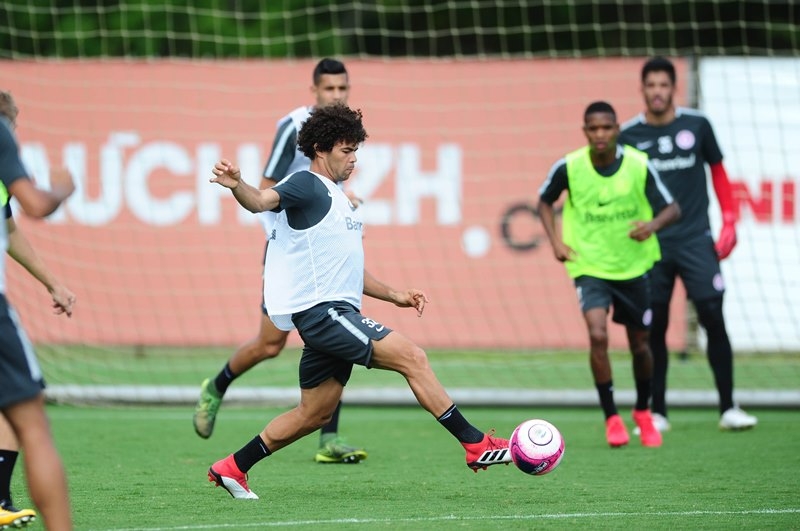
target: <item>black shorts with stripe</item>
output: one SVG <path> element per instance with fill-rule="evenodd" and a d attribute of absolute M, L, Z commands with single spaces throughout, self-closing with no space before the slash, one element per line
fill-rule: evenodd
<path fill-rule="evenodd" d="M 0 293 L 0 409 L 32 399 L 42 392 L 44 385 L 43 376 L 31 344 L 14 310 L 9 304 L 5 296 Z"/>
<path fill-rule="evenodd" d="M 620 324 L 637 329 L 648 330 L 652 322 L 651 295 L 650 281 L 647 273 L 645 275 L 628 280 L 609 280 L 588 276 L 580 276 L 574 279 L 577 293 L 582 312 L 595 308 L 603 308 L 607 310 L 613 305 L 613 321 Z"/>
<path fill-rule="evenodd" d="M 364 316 L 351 304 L 341 301 L 321 303 L 308 309 L 293 315 L 292 320 L 304 343 L 299 370 L 299 380 L 301 389 L 310 389 L 316 387 L 329 378 L 333 377 L 344 386 L 348 382 L 354 364 L 369 367 L 373 349 L 372 342 L 386 337 L 392 330 L 380 323 Z"/>

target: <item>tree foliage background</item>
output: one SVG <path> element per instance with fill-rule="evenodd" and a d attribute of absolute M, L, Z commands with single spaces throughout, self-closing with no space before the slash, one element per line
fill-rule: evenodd
<path fill-rule="evenodd" d="M 800 3 L 795 1 L 667 0 L 641 1 L 612 0 L 520 1 L 494 0 L 452 0 L 447 2 L 428 0 L 330 1 L 310 0 L 141 0 L 124 2 L 73 0 L 4 0 L 0 12 L 0 58 L 15 59 L 39 57 L 82 58 L 108 57 L 257 58 L 309 57 L 327 55 L 367 57 L 496 57 L 645 55 L 655 53 L 680 55 L 795 55 L 800 49 Z"/>

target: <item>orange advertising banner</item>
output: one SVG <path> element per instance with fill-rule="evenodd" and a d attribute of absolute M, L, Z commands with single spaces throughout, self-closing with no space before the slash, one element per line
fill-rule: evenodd
<path fill-rule="evenodd" d="M 314 103 L 309 90 L 314 61 L 146 61 L 6 62 L 0 70 L 0 87 L 12 92 L 20 107 L 17 131 L 26 167 L 43 187 L 51 167 L 67 165 L 77 180 L 78 191 L 53 217 L 41 223 L 16 215 L 18 222 L 50 267 L 77 293 L 79 301 L 72 320 L 51 317 L 47 293 L 14 264 L 9 266 L 9 299 L 19 310 L 29 334 L 35 342 L 110 345 L 234 345 L 256 333 L 260 311 L 264 235 L 254 216 L 240 208 L 227 190 L 208 182 L 213 162 L 224 156 L 239 163 L 248 182 L 257 183 L 274 138 L 276 121 L 294 107 Z M 574 290 L 562 264 L 555 260 L 534 213 L 540 187 L 554 161 L 586 142 L 581 130 L 583 109 L 592 101 L 605 100 L 614 105 L 622 122 L 641 110 L 638 75 L 642 59 L 415 61 L 349 60 L 351 106 L 362 108 L 369 138 L 358 153 L 357 169 L 348 186 L 364 199 L 366 268 L 395 288 L 420 287 L 432 300 L 424 315 L 366 298 L 362 312 L 430 348 L 493 349 L 586 348 L 587 338 Z M 676 303 L 670 342 L 680 344 L 683 305 Z M 611 324 L 613 347 L 624 348 L 624 330 Z M 687 68 L 678 60 L 680 80 Z"/>

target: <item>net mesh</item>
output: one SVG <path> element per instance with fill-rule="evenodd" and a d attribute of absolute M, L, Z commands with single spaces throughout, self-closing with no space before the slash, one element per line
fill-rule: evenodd
<path fill-rule="evenodd" d="M 679 68 L 679 103 L 703 108 L 714 123 L 740 203 L 739 248 L 722 267 L 730 286 L 725 309 L 737 357 L 737 396 L 743 404 L 797 404 L 800 375 L 796 268 L 799 243 L 795 149 L 800 88 L 797 22 L 800 10 L 794 2 L 674 1 L 650 2 L 545 1 L 350 2 L 272 1 L 181 3 L 151 2 L 106 3 L 6 1 L 0 20 L 0 87 L 12 91 L 21 109 L 18 133 L 26 166 L 45 187 L 51 166 L 68 165 L 78 183 L 78 192 L 47 222 L 33 222 L 17 214 L 18 223 L 50 267 L 79 297 L 72 320 L 50 316 L 47 292 L 15 264 L 9 264 L 9 296 L 36 345 L 54 398 L 68 400 L 194 401 L 200 381 L 218 372 L 237 345 L 258 332 L 263 234 L 253 216 L 238 207 L 228 193 L 207 183 L 209 168 L 222 155 L 236 159 L 249 182 L 257 183 L 279 118 L 298 105 L 312 104 L 307 89 L 316 59 L 330 55 L 345 59 L 353 86 L 351 105 L 364 109 L 370 139 L 361 150 L 352 188 L 364 198 L 368 269 L 396 287 L 420 286 L 434 299 L 424 317 L 374 301 L 365 301 L 364 312 L 409 336 L 430 351 L 436 371 L 461 402 L 596 403 L 586 356 L 586 335 L 569 279 L 550 253 L 534 211 L 538 188 L 554 160 L 583 143 L 579 118 L 587 102 L 606 98 L 625 119 L 641 110 L 637 73 L 645 56 L 665 53 Z M 716 404 L 713 382 L 703 354 L 704 340 L 679 292 L 673 302 L 670 347 L 678 355 L 670 373 L 671 404 Z M 292 334 L 286 354 L 251 371 L 230 389 L 234 399 L 294 399 L 299 338 Z M 354 401 L 409 400 L 403 379 L 374 372 L 355 375 L 347 390 Z M 623 332 L 612 326 L 613 361 L 623 404 L 632 388 Z"/>

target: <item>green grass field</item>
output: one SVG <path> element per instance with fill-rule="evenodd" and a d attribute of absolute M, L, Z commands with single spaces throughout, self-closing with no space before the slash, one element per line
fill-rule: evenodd
<path fill-rule="evenodd" d="M 566 441 L 566 457 L 553 473 L 540 477 L 526 476 L 511 466 L 497 466 L 475 474 L 465 467 L 463 451 L 456 441 L 421 408 L 347 407 L 342 413 L 341 428 L 350 441 L 369 449 L 369 460 L 357 465 L 318 465 L 311 460 L 318 440 L 314 434 L 262 461 L 251 470 L 250 485 L 261 500 L 235 500 L 205 480 L 208 465 L 242 446 L 272 417 L 285 409 L 223 407 L 215 435 L 206 441 L 193 434 L 190 407 L 115 408 L 55 406 L 48 408 L 57 442 L 68 471 L 76 530 L 154 530 L 356 529 L 800 529 L 800 415 L 790 410 L 756 410 L 760 426 L 750 432 L 726 433 L 716 430 L 717 411 L 709 409 L 683 409 L 672 412 L 673 431 L 666 434 L 662 449 L 645 449 L 634 439 L 629 447 L 612 450 L 606 446 L 600 408 L 556 409 L 464 408 L 465 416 L 482 429 L 493 427 L 506 436 L 520 420 L 535 417 L 547 418 L 561 429 Z M 14 483 L 17 505 L 27 504 L 21 465 Z"/>

